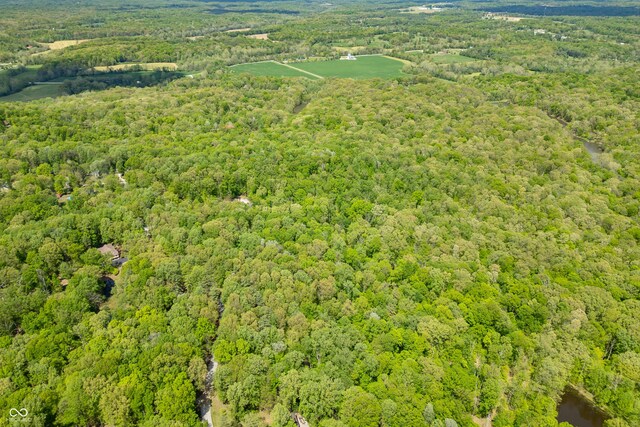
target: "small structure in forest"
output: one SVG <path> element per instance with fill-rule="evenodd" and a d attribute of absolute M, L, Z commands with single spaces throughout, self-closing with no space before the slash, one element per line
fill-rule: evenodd
<path fill-rule="evenodd" d="M 357 60 L 357 58 L 353 55 L 350 53 L 349 53 L 345 56 L 340 57 L 340 60 Z"/>
<path fill-rule="evenodd" d="M 126 186 L 127 182 L 124 178 L 122 174 L 120 173 L 116 173 L 116 175 L 121 185 Z"/>
<path fill-rule="evenodd" d="M 110 257 L 111 265 L 118 268 L 122 267 L 128 260 L 128 258 L 121 256 L 120 252 L 114 245 L 109 243 L 102 246 L 97 250 L 102 254 Z"/>
<path fill-rule="evenodd" d="M 298 427 L 309 427 L 309 423 L 306 420 L 300 413 L 294 412 L 292 415 L 294 421 Z"/>
<path fill-rule="evenodd" d="M 120 268 L 121 267 L 127 262 L 128 262 L 128 258 L 124 257 L 118 257 L 111 260 L 111 265 L 114 267 Z"/>
<path fill-rule="evenodd" d="M 248 206 L 252 206 L 253 203 L 245 196 L 240 196 L 233 200 L 242 203 Z"/>
<path fill-rule="evenodd" d="M 71 200 L 72 198 L 73 197 L 69 194 L 59 194 L 61 195 L 57 195 L 57 199 L 58 203 L 62 204 L 67 202 Z"/>
<path fill-rule="evenodd" d="M 102 255 L 106 255 L 111 257 L 112 260 L 118 258 L 120 255 L 119 251 L 116 249 L 114 245 L 109 243 L 104 245 L 97 249 Z"/>

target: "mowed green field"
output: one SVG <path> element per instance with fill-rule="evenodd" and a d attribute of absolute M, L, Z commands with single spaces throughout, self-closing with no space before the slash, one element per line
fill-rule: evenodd
<path fill-rule="evenodd" d="M 242 64 L 232 66 L 231 69 L 240 73 L 249 73 L 256 76 L 268 76 L 291 77 L 305 77 L 314 78 L 307 74 L 285 66 L 276 62 L 269 61 L 267 62 L 262 62 Z"/>
<path fill-rule="evenodd" d="M 289 63 L 289 67 L 273 62 L 265 62 L 239 65 L 231 67 L 236 72 L 247 72 L 259 76 L 296 77 L 302 76 L 313 79 L 314 75 L 324 78 L 332 77 L 361 79 L 376 78 L 393 78 L 403 76 L 402 69 L 404 65 L 401 61 L 379 55 L 373 56 L 358 56 L 356 60 L 339 60 Z"/>
<path fill-rule="evenodd" d="M 25 88 L 19 92 L 9 95 L 0 97 L 0 102 L 12 102 L 19 101 L 26 102 L 43 98 L 51 98 L 66 95 L 62 88 L 62 85 L 34 85 Z"/>
<path fill-rule="evenodd" d="M 353 78 L 357 79 L 378 78 L 391 78 L 403 76 L 402 69 L 404 65 L 401 61 L 386 57 L 385 56 L 358 56 L 356 60 L 339 60 L 316 62 L 308 62 L 291 64 L 297 68 L 317 74 L 326 77 Z"/>

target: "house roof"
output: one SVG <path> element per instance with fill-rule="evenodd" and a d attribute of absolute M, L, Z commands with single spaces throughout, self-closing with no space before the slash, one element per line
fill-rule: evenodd
<path fill-rule="evenodd" d="M 119 255 L 119 251 L 111 244 L 106 244 L 97 249 L 99 252 L 104 255 L 108 255 L 115 258 L 120 256 Z"/>

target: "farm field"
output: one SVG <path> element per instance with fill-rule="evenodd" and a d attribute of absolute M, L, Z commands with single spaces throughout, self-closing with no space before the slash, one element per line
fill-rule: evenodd
<path fill-rule="evenodd" d="M 361 79 L 376 78 L 393 78 L 402 76 L 403 61 L 379 55 L 371 56 L 359 56 L 356 61 L 340 60 L 290 63 L 289 67 L 275 62 L 265 62 L 233 66 L 234 70 L 240 72 L 248 72 L 255 75 L 264 76 L 297 77 L 301 76 L 311 78 L 315 75 L 324 78 L 332 77 Z M 295 69 L 302 70 L 298 73 Z M 305 74 L 304 72 L 313 74 Z"/>
<path fill-rule="evenodd" d="M 61 77 L 54 79 L 42 84 L 31 85 L 26 87 L 18 92 L 8 95 L 0 96 L 0 102 L 26 102 L 44 98 L 53 98 L 69 94 L 64 88 L 63 84 L 69 82 L 72 84 L 90 80 L 96 83 L 103 83 L 103 86 L 90 88 L 93 90 L 101 90 L 116 86 L 133 86 L 132 82 L 141 81 L 144 86 L 150 84 L 148 80 L 161 70 L 146 70 L 140 71 L 112 70 L 112 72 L 102 72 L 95 74 L 80 75 L 75 77 Z M 21 74 L 30 76 L 31 80 L 36 80 L 37 72 L 37 68 L 31 67 Z M 184 72 L 174 72 L 162 72 L 170 78 L 176 78 L 187 74 Z"/>
<path fill-rule="evenodd" d="M 242 64 L 232 66 L 231 69 L 239 73 L 249 73 L 256 76 L 266 76 L 289 77 L 303 77 L 314 78 L 310 75 L 273 61 L 267 61 L 265 62 L 261 62 Z"/>
<path fill-rule="evenodd" d="M 36 85 L 27 87 L 16 93 L 9 95 L 0 97 L 0 102 L 26 102 L 44 98 L 53 98 L 66 95 L 62 88 L 62 84 L 48 84 L 46 85 Z"/>
<path fill-rule="evenodd" d="M 402 68 L 404 64 L 398 60 L 381 56 L 358 56 L 356 61 L 338 60 L 317 62 L 297 63 L 292 65 L 303 70 L 326 77 L 351 78 L 359 79 L 376 78 L 392 78 L 402 76 Z"/>

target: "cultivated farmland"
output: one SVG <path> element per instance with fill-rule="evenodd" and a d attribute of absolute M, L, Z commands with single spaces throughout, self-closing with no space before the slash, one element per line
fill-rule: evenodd
<path fill-rule="evenodd" d="M 317 78 L 352 78 L 357 79 L 380 78 L 393 78 L 402 76 L 403 61 L 379 55 L 358 56 L 356 60 L 338 60 L 290 63 L 285 65 L 273 61 L 238 65 L 231 68 L 237 72 L 246 72 L 260 76 L 298 77 Z"/>
<path fill-rule="evenodd" d="M 230 68 L 236 72 L 245 72 L 257 76 L 268 76 L 291 77 L 304 77 L 313 78 L 313 76 L 274 61 L 265 61 L 261 62 L 234 65 Z"/>
<path fill-rule="evenodd" d="M 35 85 L 27 87 L 16 93 L 9 95 L 0 97 L 0 102 L 15 102 L 17 101 L 26 102 L 43 98 L 54 98 L 60 96 L 66 95 L 62 87 L 62 84 L 49 84 L 45 85 Z"/>

